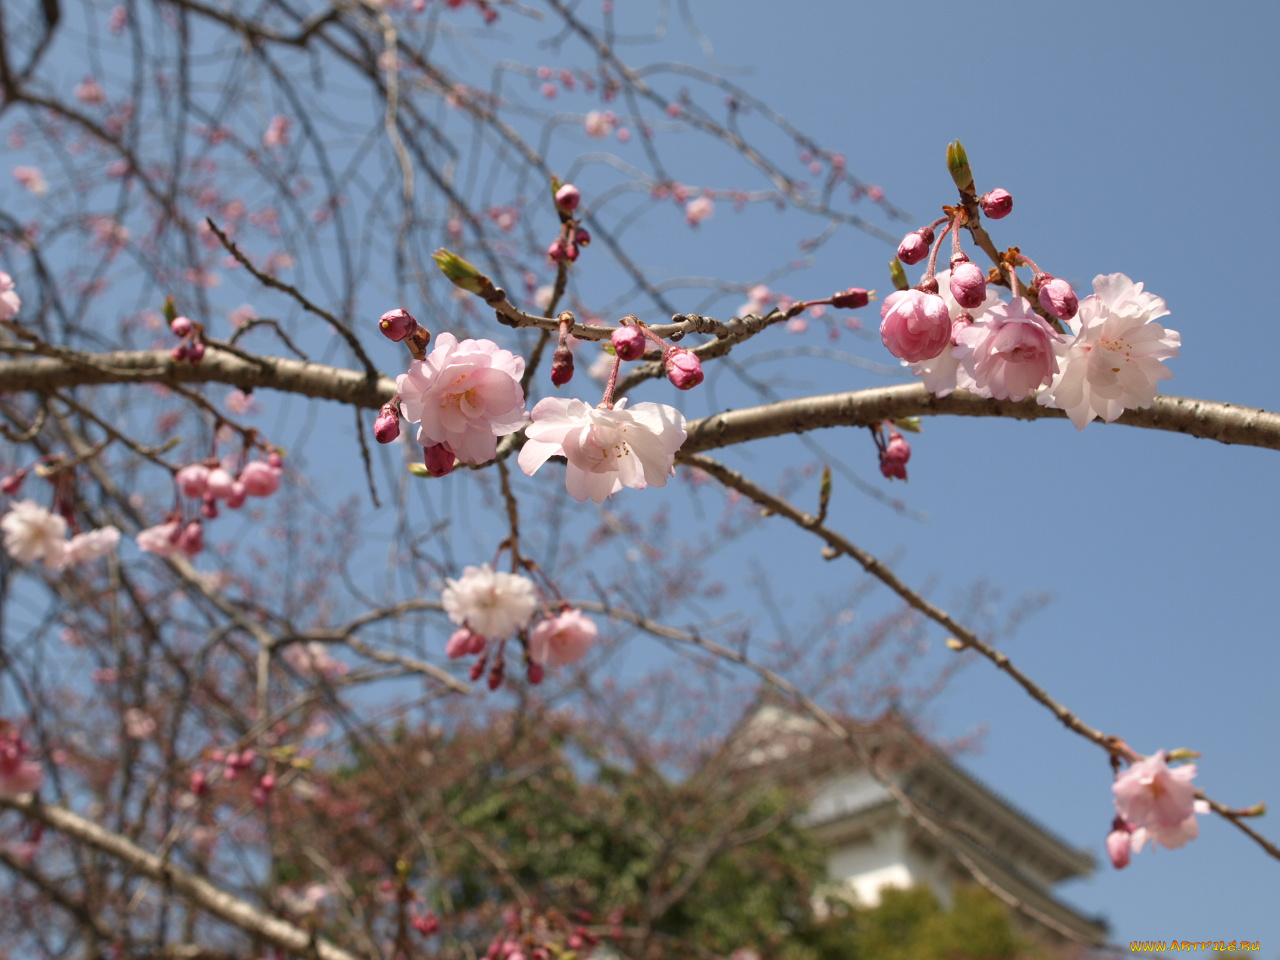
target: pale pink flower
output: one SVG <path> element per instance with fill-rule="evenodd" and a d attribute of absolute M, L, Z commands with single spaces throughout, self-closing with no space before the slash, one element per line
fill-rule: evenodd
<path fill-rule="evenodd" d="M 48 185 L 39 168 L 28 166 L 15 166 L 12 172 L 15 179 L 25 188 L 34 195 L 41 196 L 47 192 Z"/>
<path fill-rule="evenodd" d="M 161 557 L 169 557 L 181 552 L 182 524 L 178 521 L 172 520 L 143 530 L 138 533 L 135 539 L 140 550 L 154 554 Z"/>
<path fill-rule="evenodd" d="M 975 391 L 982 396 L 1019 401 L 1032 394 L 1059 371 L 1053 345 L 1059 338 L 1046 321 L 1035 313 L 1026 298 L 1018 298 L 1009 304 L 999 303 L 986 311 L 981 319 L 956 332 L 957 345 L 953 353 L 976 384 Z"/>
<path fill-rule="evenodd" d="M 245 492 L 248 496 L 263 497 L 273 495 L 279 488 L 283 470 L 264 461 L 257 460 L 247 463 L 241 471 L 238 479 L 243 484 Z"/>
<path fill-rule="evenodd" d="M 488 340 L 459 340 L 446 331 L 436 337 L 434 350 L 424 361 L 413 361 L 408 372 L 397 377 L 402 413 L 409 422 L 420 422 L 417 441 L 424 447 L 443 443 L 463 462 L 478 464 L 492 460 L 496 453 L 496 438 L 518 431 L 527 419 L 520 381 L 525 365 L 524 359 Z"/>
<path fill-rule="evenodd" d="M 538 603 L 533 582 L 524 576 L 493 571 L 487 563 L 477 567 L 468 565 L 459 579 L 446 579 L 442 597 L 443 609 L 453 623 L 470 628 L 474 633 L 489 639 L 503 639 L 526 627 L 532 618 Z"/>
<path fill-rule="evenodd" d="M 1116 869 L 1122 869 L 1128 866 L 1130 862 L 1132 843 L 1131 833 L 1123 823 L 1123 821 L 1118 821 L 1119 825 L 1109 833 L 1106 839 L 1106 847 L 1109 859 Z"/>
<path fill-rule="evenodd" d="M 607 137 L 613 132 L 617 118 L 611 111 L 589 111 L 584 120 L 584 129 L 589 137 L 598 139 Z"/>
<path fill-rule="evenodd" d="M 594 622 L 580 611 L 575 609 L 567 609 L 553 617 L 543 619 L 534 626 L 529 635 L 529 657 L 535 663 L 554 667 L 576 663 L 584 657 L 596 640 L 598 631 Z"/>
<path fill-rule="evenodd" d="M 255 310 L 251 305 L 243 304 L 233 310 L 228 315 L 229 321 L 234 329 L 238 329 L 252 320 L 257 319 L 257 315 Z"/>
<path fill-rule="evenodd" d="M 11 795 L 33 793 L 39 790 L 43 777 L 43 770 L 39 764 L 24 758 L 29 749 L 16 731 L 10 731 L 8 735 L 0 735 L 0 792 Z"/>
<path fill-rule="evenodd" d="M 123 716 L 126 735 L 132 739 L 143 740 L 148 739 L 154 735 L 156 728 L 156 720 L 141 709 L 135 707 L 126 709 Z"/>
<path fill-rule="evenodd" d="M 891 293 L 882 303 L 880 332 L 883 345 L 895 356 L 912 363 L 928 360 L 939 355 L 950 341 L 952 326 L 946 303 L 941 296 L 913 289 Z"/>
<path fill-rule="evenodd" d="M 348 666 L 330 655 L 326 644 L 314 642 L 291 644 L 285 647 L 282 658 L 298 674 L 305 677 L 316 677 L 332 679 L 348 673 Z"/>
<path fill-rule="evenodd" d="M 712 198 L 704 195 L 691 200 L 686 204 L 685 211 L 686 220 L 692 226 L 696 226 L 705 220 L 711 217 L 714 211 L 714 204 Z"/>
<path fill-rule="evenodd" d="M 202 463 L 193 463 L 185 466 L 178 470 L 175 476 L 175 481 L 184 496 L 192 498 L 198 498 L 203 496 L 207 490 L 210 474 L 209 468 Z"/>
<path fill-rule="evenodd" d="M 64 519 L 28 499 L 15 502 L 0 521 L 0 528 L 3 532 L 5 549 L 19 563 L 30 563 L 38 559 L 54 570 L 61 566 L 66 548 L 67 523 Z"/>
<path fill-rule="evenodd" d="M 1183 764 L 1173 768 L 1167 767 L 1164 750 L 1160 750 L 1154 755 L 1134 764 L 1117 776 L 1113 785 L 1117 813 L 1132 828 L 1132 848 L 1136 853 L 1149 841 L 1158 846 L 1177 849 L 1198 836 L 1199 829 L 1195 814 L 1208 808 L 1197 805 L 1193 780 L 1197 772 L 1195 764 Z"/>
<path fill-rule="evenodd" d="M 263 135 L 262 140 L 264 147 L 271 148 L 286 146 L 289 141 L 289 133 L 291 122 L 289 118 L 282 115 L 274 115 Z"/>
<path fill-rule="evenodd" d="M 110 525 L 95 530 L 75 535 L 66 543 L 61 557 L 57 563 L 53 565 L 54 569 L 92 562 L 115 553 L 121 536 L 120 531 L 115 527 Z"/>
<path fill-rule="evenodd" d="M 82 82 L 75 87 L 73 93 L 80 102 L 86 105 L 102 105 L 106 100 L 105 94 L 97 80 L 91 76 L 87 76 Z"/>
<path fill-rule="evenodd" d="M 251 395 L 245 393 L 239 389 L 232 389 L 225 399 L 225 405 L 228 411 L 236 415 L 241 416 L 257 410 L 257 406 Z"/>
<path fill-rule="evenodd" d="M 21 301 L 15 290 L 15 285 L 10 275 L 0 270 L 0 321 L 9 320 L 16 316 L 21 306 Z"/>
<path fill-rule="evenodd" d="M 1150 407 L 1158 391 L 1158 382 L 1173 377 L 1163 361 L 1179 355 L 1180 334 L 1154 321 L 1168 314 L 1164 300 L 1143 291 L 1143 285 L 1120 273 L 1095 277 L 1093 282 L 1095 293 L 1081 301 L 1076 316 L 1067 322 L 1074 338 L 1058 347 L 1059 371 L 1037 402 L 1064 410 L 1079 430 L 1097 416 L 1111 423 L 1126 409 Z"/>
<path fill-rule="evenodd" d="M 525 444 L 517 458 L 522 470 L 531 477 L 552 455 L 564 455 L 567 460 L 566 484 L 569 494 L 581 502 L 589 498 L 598 504 L 625 486 L 635 489 L 665 485 L 673 471 L 674 456 L 686 438 L 685 419 L 678 410 L 663 404 L 641 403 L 627 409 L 625 397 L 611 410 L 590 407 L 581 400 L 547 397 L 535 405 Z"/>

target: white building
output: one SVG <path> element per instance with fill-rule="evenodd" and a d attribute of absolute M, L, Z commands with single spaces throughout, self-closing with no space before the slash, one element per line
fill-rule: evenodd
<path fill-rule="evenodd" d="M 803 820 L 827 849 L 828 872 L 834 887 L 864 905 L 877 905 L 882 887 L 929 886 L 944 906 L 950 906 L 955 885 L 974 882 L 974 875 L 961 861 L 967 858 L 984 876 L 1027 908 L 1012 914 L 1020 924 L 1061 936 L 1059 926 L 1097 945 L 1105 942 L 1108 928 L 1102 919 L 1086 917 L 1054 897 L 1052 887 L 1066 880 L 1092 873 L 1095 861 L 1090 853 L 1073 848 L 979 782 L 917 734 L 896 714 L 862 728 L 868 744 L 877 750 L 877 768 L 942 830 L 937 837 L 901 807 L 886 785 L 857 763 L 847 748 L 832 751 L 833 741 L 814 721 L 773 706 L 763 706 L 748 723 L 736 745 L 748 765 L 799 763 L 813 770 L 817 785 Z M 820 753 L 826 755 L 822 763 L 804 762 Z"/>

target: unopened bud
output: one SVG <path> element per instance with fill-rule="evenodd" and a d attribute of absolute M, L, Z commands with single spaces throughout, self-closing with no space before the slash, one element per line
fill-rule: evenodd
<path fill-rule="evenodd" d="M 209 469 L 205 465 L 198 463 L 193 463 L 182 468 L 175 474 L 175 481 L 184 496 L 195 498 L 201 497 L 205 494 L 210 473 Z"/>
<path fill-rule="evenodd" d="M 627 325 L 614 330 L 611 336 L 611 341 L 618 357 L 625 361 L 633 361 L 638 359 L 644 354 L 646 347 L 646 337 L 636 325 Z"/>
<path fill-rule="evenodd" d="M 203 342 L 197 341 L 190 344 L 187 354 L 187 359 L 193 364 L 199 364 L 205 356 L 206 348 Z"/>
<path fill-rule="evenodd" d="M 479 271 L 475 266 L 445 248 L 441 248 L 433 254 L 433 259 L 442 272 L 455 286 L 481 297 L 491 303 L 501 301 L 505 295 L 495 287 L 490 279 Z"/>
<path fill-rule="evenodd" d="M 1038 299 L 1043 309 L 1054 317 L 1065 321 L 1074 318 L 1078 310 L 1078 298 L 1067 281 L 1043 275 L 1040 279 Z"/>
<path fill-rule="evenodd" d="M 260 779 L 258 785 L 263 792 L 268 794 L 276 787 L 276 778 L 270 774 L 265 774 Z"/>
<path fill-rule="evenodd" d="M 219 510 L 216 498 L 213 497 L 212 494 L 206 493 L 203 498 L 200 512 L 203 517 L 207 519 L 216 519 L 219 514 Z"/>
<path fill-rule="evenodd" d="M 579 227 L 575 232 L 574 237 L 574 241 L 577 246 L 584 247 L 590 245 L 591 239 L 589 232 L 584 228 Z"/>
<path fill-rule="evenodd" d="M 188 358 L 189 352 L 188 344 L 184 343 L 176 346 L 171 350 L 171 358 L 175 361 L 184 361 Z"/>
<path fill-rule="evenodd" d="M 580 191 L 574 185 L 566 183 L 559 187 L 555 194 L 555 201 L 558 208 L 562 211 L 570 213 L 577 209 L 581 199 Z"/>
<path fill-rule="evenodd" d="M 565 258 L 570 262 L 575 262 L 578 258 L 580 251 L 576 243 L 570 242 L 565 248 Z"/>
<path fill-rule="evenodd" d="M 14 495 L 19 491 L 27 474 L 26 468 L 21 468 L 0 480 L 0 488 L 6 495 Z"/>
<path fill-rule="evenodd" d="M 190 789 L 193 794 L 197 796 L 204 796 L 207 792 L 208 788 L 207 777 L 203 771 L 196 770 L 192 775 L 190 783 Z"/>
<path fill-rule="evenodd" d="M 558 387 L 568 383 L 574 375 L 574 361 L 573 354 L 567 346 L 560 346 L 554 351 L 551 369 L 551 379 L 554 385 Z"/>
<path fill-rule="evenodd" d="M 980 267 L 967 259 L 959 260 L 953 258 L 949 284 L 952 295 L 960 306 L 966 309 L 971 309 L 981 306 L 986 296 L 986 279 Z"/>
<path fill-rule="evenodd" d="M 860 288 L 850 288 L 832 296 L 831 305 L 839 309 L 856 309 L 867 305 L 870 300 L 870 294 L 867 290 Z"/>
<path fill-rule="evenodd" d="M 226 506 L 230 509 L 238 509 L 242 507 L 248 495 L 246 485 L 238 479 L 232 483 L 231 491 L 225 499 Z"/>
<path fill-rule="evenodd" d="M 424 460 L 427 471 L 432 477 L 440 478 L 448 474 L 454 469 L 455 455 L 451 449 L 445 444 L 435 444 L 424 448 Z"/>
<path fill-rule="evenodd" d="M 929 255 L 931 241 L 924 238 L 922 231 L 916 231 L 906 235 L 901 242 L 897 251 L 898 258 L 905 264 L 912 265 L 922 261 Z"/>
<path fill-rule="evenodd" d="M 392 404 L 386 404 L 381 408 L 378 416 L 375 421 L 374 428 L 375 437 L 378 442 L 383 444 L 392 442 L 397 439 L 400 434 L 399 416 Z"/>
<path fill-rule="evenodd" d="M 696 355 L 687 350 L 677 348 L 670 351 L 664 359 L 664 365 L 667 377 L 671 383 L 679 389 L 686 390 L 694 388 L 703 381 L 704 375 L 700 361 Z"/>
<path fill-rule="evenodd" d="M 967 154 L 960 141 L 956 140 L 948 145 L 946 152 L 946 160 L 949 171 L 958 189 L 963 193 L 971 195 L 974 191 L 974 182 Z"/>
<path fill-rule="evenodd" d="M 539 685 L 543 680 L 545 675 L 545 671 L 542 665 L 536 662 L 530 661 L 527 668 L 527 678 L 529 683 L 533 685 Z"/>
<path fill-rule="evenodd" d="M 1109 858 L 1116 869 L 1122 869 L 1128 866 L 1130 862 L 1132 843 L 1131 833 L 1128 825 L 1120 817 L 1116 817 L 1113 823 L 1113 829 L 1106 839 L 1106 847 Z"/>
<path fill-rule="evenodd" d="M 1013 198 L 1009 192 L 1000 187 L 983 195 L 979 201 L 984 215 L 991 219 L 1000 219 L 1006 217 L 1011 212 L 1013 205 Z"/>
<path fill-rule="evenodd" d="M 206 484 L 207 493 L 216 499 L 225 499 L 231 495 L 234 479 L 228 471 L 218 467 L 208 473 Z"/>
<path fill-rule="evenodd" d="M 193 520 L 183 530 L 179 544 L 181 550 L 189 556 L 194 556 L 202 551 L 204 543 L 203 536 L 203 526 L 201 522 Z"/>
<path fill-rule="evenodd" d="M 383 314 L 379 321 L 379 327 L 384 336 L 395 342 L 400 342 L 414 332 L 418 325 L 416 320 L 403 308 L 396 308 Z"/>
<path fill-rule="evenodd" d="M 176 316 L 170 323 L 170 328 L 173 334 L 180 337 L 186 337 L 191 333 L 194 327 L 193 321 L 189 318 L 185 316 Z"/>
<path fill-rule="evenodd" d="M 910 445 L 896 429 L 891 429 L 886 449 L 880 453 L 880 468 L 882 473 L 886 478 L 907 480 L 906 464 L 909 460 L 911 453 Z"/>
<path fill-rule="evenodd" d="M 557 239 L 550 244 L 547 251 L 547 255 L 548 259 L 554 262 L 559 262 L 567 257 L 567 249 L 564 243 L 561 239 Z"/>

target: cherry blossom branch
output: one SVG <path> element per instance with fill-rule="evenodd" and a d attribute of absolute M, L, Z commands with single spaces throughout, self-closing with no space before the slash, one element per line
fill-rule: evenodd
<path fill-rule="evenodd" d="M 149 852 L 124 837 L 61 807 L 49 806 L 28 795 L 13 796 L 0 793 L 0 806 L 22 814 L 121 861 L 140 874 L 166 885 L 203 910 L 287 952 L 327 960 L 358 960 L 357 956 L 288 922 L 268 914 L 181 867 Z"/>
<path fill-rule="evenodd" d="M 955 649 L 971 648 L 1005 672 L 1035 700 L 1044 706 L 1070 730 L 1101 747 L 1111 756 L 1135 762 L 1143 758 L 1117 737 L 1105 733 L 1087 724 L 1010 661 L 1007 655 L 988 644 L 940 608 L 931 603 L 909 587 L 878 559 L 820 522 L 818 518 L 797 509 L 787 501 L 769 493 L 741 474 L 708 457 L 684 454 L 677 457 L 682 462 L 699 468 L 773 513 L 782 516 L 827 542 L 830 559 L 842 554 L 848 556 L 892 590 L 906 603 L 949 631 L 953 635 Z M 1209 799 L 1200 791 L 1197 795 L 1208 801 L 1212 809 L 1234 824 L 1272 856 L 1280 860 L 1280 848 L 1256 832 L 1243 821 L 1245 814 Z"/>

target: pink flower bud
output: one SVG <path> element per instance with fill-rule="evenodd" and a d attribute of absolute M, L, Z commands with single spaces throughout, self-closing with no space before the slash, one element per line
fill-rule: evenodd
<path fill-rule="evenodd" d="M 547 256 L 550 261 L 557 262 L 566 258 L 567 254 L 567 248 L 562 240 L 558 239 L 548 246 Z"/>
<path fill-rule="evenodd" d="M 565 258 L 570 262 L 574 262 L 578 259 L 580 251 L 576 243 L 570 242 L 565 249 Z"/>
<path fill-rule="evenodd" d="M 428 473 L 433 477 L 439 478 L 447 475 L 453 470 L 456 458 L 452 450 L 444 443 L 432 445 L 424 448 L 424 460 Z"/>
<path fill-rule="evenodd" d="M 1078 299 L 1068 281 L 1043 275 L 1040 279 L 1038 299 L 1043 309 L 1054 317 L 1065 321 L 1074 318 L 1078 309 Z"/>
<path fill-rule="evenodd" d="M 574 372 L 574 356 L 567 346 L 560 346 L 554 351 L 551 369 L 551 379 L 554 385 L 558 387 L 567 383 L 572 379 Z"/>
<path fill-rule="evenodd" d="M 578 189 L 574 185 L 566 183 L 561 186 L 557 191 L 555 195 L 555 201 L 558 207 L 563 211 L 571 213 L 578 208 L 581 199 L 581 195 Z"/>
<path fill-rule="evenodd" d="M 953 258 L 949 284 L 951 293 L 961 307 L 971 309 L 981 306 L 986 297 L 986 280 L 981 268 L 967 259 L 957 260 Z"/>
<path fill-rule="evenodd" d="M 230 509 L 238 509 L 242 507 L 247 497 L 247 490 L 244 483 L 240 479 L 233 482 L 230 494 L 226 498 L 226 506 Z"/>
<path fill-rule="evenodd" d="M 283 457 L 277 452 L 273 450 L 267 454 L 267 462 L 269 466 L 275 469 L 281 469 L 283 464 Z"/>
<path fill-rule="evenodd" d="M 927 226 L 904 236 L 899 246 L 897 253 L 898 258 L 905 264 L 912 265 L 921 261 L 927 257 L 934 238 L 933 230 Z"/>
<path fill-rule="evenodd" d="M 383 314 L 379 321 L 379 327 L 384 336 L 395 342 L 400 342 L 413 333 L 418 326 L 417 322 L 404 308 L 396 308 Z"/>
<path fill-rule="evenodd" d="M 832 296 L 831 305 L 839 309 L 856 309 L 867 305 L 870 299 L 870 295 L 867 290 L 860 288 L 850 288 Z"/>
<path fill-rule="evenodd" d="M 1000 219 L 1006 216 L 1012 211 L 1013 199 L 1010 193 L 1000 187 L 982 196 L 979 201 L 984 215 L 991 219 Z"/>
<path fill-rule="evenodd" d="M 243 467 L 239 478 L 249 496 L 260 497 L 270 496 L 278 490 L 280 485 L 281 472 L 280 468 L 271 466 L 269 462 L 253 461 Z"/>
<path fill-rule="evenodd" d="M 921 362 L 939 356 L 950 343 L 952 324 L 946 303 L 940 296 L 916 290 L 908 290 L 892 293 L 883 301 L 881 311 L 882 320 L 880 331 L 883 343 L 892 354 L 911 363 Z"/>
<path fill-rule="evenodd" d="M 6 495 L 14 495 L 19 491 L 27 474 L 27 470 L 22 468 L 9 475 L 5 476 L 0 482 L 0 488 Z"/>
<path fill-rule="evenodd" d="M 204 543 L 203 536 L 203 524 L 197 520 L 193 520 L 186 526 L 181 535 L 179 546 L 182 552 L 193 557 L 202 551 Z"/>
<path fill-rule="evenodd" d="M 898 430 L 890 428 L 889 439 L 886 449 L 880 453 L 880 468 L 883 475 L 888 479 L 896 478 L 907 481 L 906 466 L 911 454 L 911 449 L 909 444 Z"/>
<path fill-rule="evenodd" d="M 193 321 L 189 318 L 185 316 L 176 316 L 170 323 L 170 328 L 173 334 L 180 337 L 186 337 L 191 333 L 194 327 Z"/>
<path fill-rule="evenodd" d="M 452 659 L 463 657 L 477 651 L 473 650 L 474 641 L 478 638 L 468 627 L 462 627 L 451 635 L 446 645 L 445 651 L 447 656 Z M 482 651 L 485 639 L 479 638 Z"/>
<path fill-rule="evenodd" d="M 1116 869 L 1122 869 L 1128 866 L 1130 862 L 1132 845 L 1130 832 L 1126 829 L 1116 828 L 1106 837 L 1106 847 L 1109 858 Z"/>
<path fill-rule="evenodd" d="M 276 778 L 270 774 L 264 774 L 260 779 L 258 785 L 263 792 L 268 794 L 276 787 Z"/>
<path fill-rule="evenodd" d="M 664 360 L 664 366 L 668 380 L 679 389 L 686 390 L 694 388 L 703 381 L 704 375 L 700 361 L 696 355 L 689 351 L 681 348 L 674 348 L 668 352 Z"/>
<path fill-rule="evenodd" d="M 644 354 L 646 347 L 646 338 L 639 328 L 633 325 L 627 325 L 614 330 L 611 336 L 611 341 L 618 357 L 625 361 L 633 361 L 638 359 Z"/>
<path fill-rule="evenodd" d="M 196 770 L 192 775 L 190 783 L 190 791 L 197 796 L 204 796 L 207 792 L 208 788 L 207 777 L 203 771 Z"/>
<path fill-rule="evenodd" d="M 183 361 L 187 359 L 189 354 L 189 349 L 187 344 L 183 343 L 176 346 L 171 350 L 171 358 L 175 361 Z"/>
<path fill-rule="evenodd" d="M 203 497 L 206 491 L 210 472 L 207 467 L 199 463 L 194 463 L 181 468 L 175 476 L 175 481 L 184 496 L 195 498 Z"/>
<path fill-rule="evenodd" d="M 208 473 L 206 490 L 214 499 L 225 499 L 231 495 L 234 479 L 230 473 L 219 466 Z"/>
<path fill-rule="evenodd" d="M 187 359 L 193 364 L 198 364 L 203 360 L 206 350 L 204 343 L 197 341 L 189 345 L 187 353 Z"/>
<path fill-rule="evenodd" d="M 200 511 L 202 516 L 207 519 L 216 519 L 219 514 L 219 510 L 216 499 L 212 494 L 205 492 Z"/>
<path fill-rule="evenodd" d="M 545 674 L 545 669 L 541 664 L 531 661 L 527 664 L 527 678 L 529 683 L 533 685 L 538 685 L 543 681 Z"/>
<path fill-rule="evenodd" d="M 397 439 L 400 434 L 399 416 L 392 404 L 386 404 L 381 409 L 374 425 L 375 438 L 380 443 L 389 443 Z"/>
<path fill-rule="evenodd" d="M 589 232 L 584 228 L 580 227 L 576 229 L 574 236 L 574 242 L 577 246 L 582 247 L 590 245 L 591 239 Z"/>
<path fill-rule="evenodd" d="M 242 769 L 246 769 L 252 766 L 256 758 L 256 752 L 252 749 L 246 749 L 240 753 L 239 757 L 238 766 Z"/>

